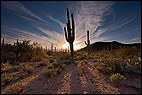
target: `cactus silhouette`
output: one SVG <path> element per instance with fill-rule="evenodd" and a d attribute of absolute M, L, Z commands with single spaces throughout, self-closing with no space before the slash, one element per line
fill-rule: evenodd
<path fill-rule="evenodd" d="M 87 44 L 87 50 L 89 55 L 89 47 L 90 43 L 89 36 L 89 30 L 87 30 L 87 42 L 85 41 L 86 46 Z"/>
<path fill-rule="evenodd" d="M 51 44 L 51 51 L 53 51 L 53 44 Z"/>
<path fill-rule="evenodd" d="M 55 48 L 55 53 L 56 51 L 56 46 Z"/>
<path fill-rule="evenodd" d="M 66 40 L 70 45 L 71 56 L 74 56 L 73 52 L 74 53 L 73 43 L 75 39 L 75 26 L 74 21 L 73 14 L 71 14 L 72 28 L 71 27 L 70 22 L 69 11 L 67 7 L 67 17 L 68 21 L 67 26 L 67 31 L 65 26 L 64 28 L 65 36 Z M 68 33 L 67 34 L 67 32 L 68 32 Z"/>
<path fill-rule="evenodd" d="M 89 34 L 89 29 L 87 32 L 87 42 L 84 43 L 88 46 L 90 45 Z"/>
<path fill-rule="evenodd" d="M 46 53 L 47 51 L 47 45 L 46 47 Z"/>
<path fill-rule="evenodd" d="M 16 51 L 16 56 L 18 62 L 18 58 L 19 50 L 19 43 L 17 38 L 17 40 Z"/>
<path fill-rule="evenodd" d="M 4 39 L 3 37 L 2 45 L 4 45 Z"/>

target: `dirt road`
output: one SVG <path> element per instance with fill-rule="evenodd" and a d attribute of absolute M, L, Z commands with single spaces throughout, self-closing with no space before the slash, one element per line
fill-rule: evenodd
<path fill-rule="evenodd" d="M 61 73 L 54 76 L 50 78 L 46 77 L 44 74 L 46 67 L 43 67 L 39 69 L 35 72 L 26 78 L 22 80 L 21 80 L 17 82 L 22 82 L 23 87 L 24 91 L 23 90 L 22 94 L 118 94 L 122 93 L 119 88 L 115 87 L 114 86 L 110 84 L 108 77 L 104 76 L 100 73 L 94 68 L 90 65 L 86 64 L 84 61 L 76 61 L 76 63 L 80 63 L 76 66 L 75 64 L 71 64 L 66 67 Z M 136 91 L 135 93 L 137 93 Z"/>

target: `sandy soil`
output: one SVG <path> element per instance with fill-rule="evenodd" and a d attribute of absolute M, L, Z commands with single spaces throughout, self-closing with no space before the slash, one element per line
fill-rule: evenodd
<path fill-rule="evenodd" d="M 105 76 L 98 72 L 94 67 L 83 61 L 76 61 L 76 63 L 80 63 L 76 66 L 75 64 L 71 64 L 66 67 L 61 73 L 54 76 L 50 78 L 47 78 L 44 74 L 46 67 L 41 67 L 37 69 L 34 73 L 27 77 L 21 80 L 17 81 L 18 82 L 22 82 L 23 87 L 24 91 L 23 90 L 22 94 L 122 94 L 120 93 L 127 94 L 140 94 L 141 92 L 141 77 L 129 78 L 131 79 L 124 82 L 123 82 L 121 86 L 117 87 L 114 86 L 110 83 L 109 78 L 108 76 Z M 2 89 L 1 92 L 2 94 L 4 89 Z M 15 84 L 13 83 L 14 84 L 9 84 L 11 85 Z"/>

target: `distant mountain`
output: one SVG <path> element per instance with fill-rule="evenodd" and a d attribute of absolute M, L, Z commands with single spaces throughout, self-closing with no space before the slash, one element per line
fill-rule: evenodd
<path fill-rule="evenodd" d="M 141 43 L 140 43 L 126 44 L 115 41 L 111 42 L 96 42 L 90 45 L 89 47 L 89 51 L 91 52 L 98 51 L 107 50 L 111 51 L 109 50 L 114 50 L 119 48 L 120 46 L 124 47 L 122 46 L 128 47 L 137 46 L 135 47 L 141 48 Z M 87 49 L 87 47 L 85 47 L 81 49 L 78 51 L 83 51 L 81 50 L 86 51 Z"/>

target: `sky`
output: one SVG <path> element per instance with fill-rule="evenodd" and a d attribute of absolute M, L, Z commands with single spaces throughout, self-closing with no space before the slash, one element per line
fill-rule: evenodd
<path fill-rule="evenodd" d="M 1 1 L 1 42 L 4 37 L 6 43 L 15 43 L 17 38 L 19 41 L 26 40 L 31 40 L 31 43 L 36 42 L 38 42 L 44 49 L 47 45 L 47 48 L 51 48 L 51 44 L 58 49 L 64 49 L 68 48 L 68 44 L 65 38 L 64 29 L 66 26 L 67 21 L 66 8 L 69 8 L 69 12 L 73 14 L 74 18 L 75 26 L 75 34 L 74 49 L 76 50 L 85 47 L 85 41 L 87 41 L 86 33 L 88 29 L 89 30 L 90 40 L 91 44 L 97 42 L 101 41 L 105 42 L 112 41 L 117 41 L 123 43 L 141 43 L 141 2 L 139 1 Z"/>

